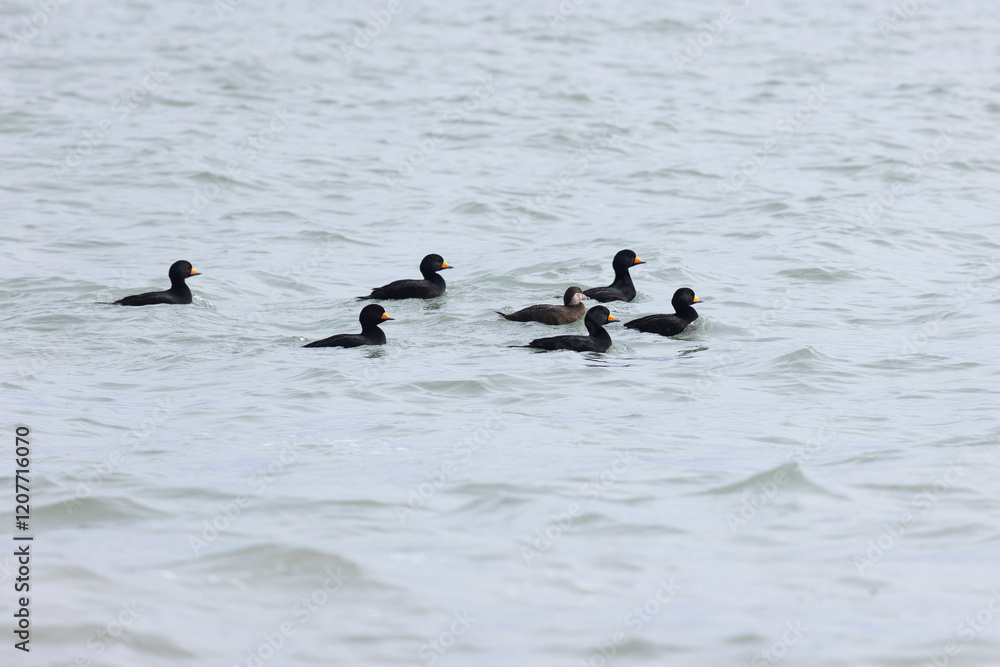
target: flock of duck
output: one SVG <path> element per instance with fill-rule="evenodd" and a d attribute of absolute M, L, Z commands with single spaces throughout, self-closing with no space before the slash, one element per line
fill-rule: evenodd
<path fill-rule="evenodd" d="M 563 325 L 577 321 L 583 316 L 588 335 L 566 335 L 534 339 L 523 347 L 544 350 L 571 350 L 581 352 L 604 352 L 612 346 L 612 339 L 603 326 L 618 321 L 605 306 L 595 306 L 588 311 L 581 301 L 589 298 L 600 302 L 633 301 L 636 291 L 629 271 L 632 267 L 643 263 L 631 249 L 618 251 L 613 260 L 615 280 L 608 286 L 583 290 L 575 286 L 569 287 L 564 294 L 563 305 L 545 304 L 533 305 L 512 313 L 496 312 L 508 320 L 522 322 L 537 322 L 549 325 Z M 452 268 L 440 255 L 430 254 L 422 259 L 419 270 L 424 278 L 398 280 L 373 289 L 371 293 L 358 299 L 394 300 L 415 298 L 430 299 L 445 294 L 447 284 L 438 272 Z M 699 316 L 692 304 L 702 302 L 690 288 L 680 288 L 673 294 L 672 303 L 675 313 L 649 315 L 624 323 L 626 328 L 673 337 L 681 332 Z M 186 260 L 174 262 L 168 271 L 171 289 L 128 296 L 112 303 L 125 306 L 140 306 L 160 304 L 191 304 L 192 294 L 185 279 L 201 274 Z M 307 344 L 303 347 L 356 347 L 366 345 L 385 345 L 386 337 L 378 325 L 392 319 L 380 304 L 369 304 L 362 309 L 359 318 L 362 328 L 361 334 L 339 334 Z"/>

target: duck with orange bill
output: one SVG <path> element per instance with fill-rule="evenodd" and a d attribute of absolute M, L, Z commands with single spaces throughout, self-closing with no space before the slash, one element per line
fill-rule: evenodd
<path fill-rule="evenodd" d="M 615 280 L 608 287 L 591 288 L 584 291 L 585 295 L 600 302 L 621 301 L 631 302 L 636 295 L 636 290 L 632 281 L 629 271 L 633 266 L 646 263 L 637 257 L 634 251 L 624 248 L 615 255 L 612 266 L 615 273 Z"/>
<path fill-rule="evenodd" d="M 170 289 L 164 291 L 143 293 L 124 297 L 114 302 L 114 305 L 133 306 L 141 306 L 161 304 L 192 304 L 192 294 L 185 282 L 186 278 L 201 274 L 193 268 L 192 264 L 184 259 L 172 264 L 168 272 L 171 283 Z"/>
<path fill-rule="evenodd" d="M 528 345 L 511 347 L 524 347 L 545 350 L 568 350 L 580 352 L 605 352 L 612 346 L 612 340 L 610 336 L 604 329 L 604 325 L 618 321 L 605 306 L 596 306 L 588 311 L 584 320 L 588 332 L 588 336 L 568 335 L 534 339 Z"/>
<path fill-rule="evenodd" d="M 446 289 L 446 282 L 437 272 L 451 268 L 439 254 L 429 254 L 421 261 L 419 269 L 424 279 L 410 279 L 398 280 L 373 289 L 369 295 L 357 298 L 366 299 L 393 300 L 415 298 L 428 299 L 438 297 L 444 294 Z"/>
<path fill-rule="evenodd" d="M 664 336 L 674 336 L 684 331 L 690 323 L 694 322 L 699 316 L 692 304 L 702 302 L 690 288 L 680 288 L 673 295 L 672 304 L 676 313 L 670 314 L 655 314 L 632 320 L 624 324 L 625 328 L 636 329 L 643 332 L 658 334 Z"/>
<path fill-rule="evenodd" d="M 359 316 L 359 320 L 362 327 L 361 334 L 339 334 L 302 346 L 307 348 L 324 347 L 338 347 L 349 348 L 367 345 L 384 345 L 387 341 L 384 333 L 378 325 L 383 322 L 392 320 L 381 305 L 375 304 L 369 304 L 363 308 Z"/>

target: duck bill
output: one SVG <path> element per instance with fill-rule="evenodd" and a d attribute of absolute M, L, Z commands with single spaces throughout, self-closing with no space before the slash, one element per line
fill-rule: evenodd
<path fill-rule="evenodd" d="M 607 323 L 612 323 L 619 322 L 619 320 L 612 315 L 608 315 Z"/>
<path fill-rule="evenodd" d="M 446 262 L 442 262 L 441 270 L 453 268 L 453 267 Z"/>
<path fill-rule="evenodd" d="M 633 265 L 643 264 L 646 263 L 646 262 L 636 257 L 633 263 Z"/>
<path fill-rule="evenodd" d="M 190 273 L 189 276 L 189 277 L 199 275 L 201 275 L 202 274 L 198 271 L 192 268 Z"/>
<path fill-rule="evenodd" d="M 703 301 L 696 296 L 693 299 L 693 303 L 703 303 L 701 302 Z"/>
<path fill-rule="evenodd" d="M 383 313 L 381 316 L 381 321 L 390 321 L 395 319 L 391 317 L 387 315 L 389 314 Z"/>

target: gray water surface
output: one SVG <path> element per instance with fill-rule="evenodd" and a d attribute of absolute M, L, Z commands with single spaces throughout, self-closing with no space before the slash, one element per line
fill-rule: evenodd
<path fill-rule="evenodd" d="M 549 2 L 513 7 L 498 2 L 64 3 L 42 23 L 38 5 L 21 0 L 0 6 L 0 261 L 5 443 L 19 423 L 32 429 L 32 653 L 2 647 L 2 665 L 654 665 L 991 666 L 1000 653 L 1000 466 L 997 447 L 1000 160 L 1000 14 L 987 2 L 839 3 L 746 2 L 678 3 Z M 582 321 L 559 329 L 504 321 L 493 312 L 558 300 L 568 285 L 608 285 L 614 252 L 631 247 L 646 263 L 633 269 L 637 299 L 608 305 L 619 320 L 668 311 L 673 290 L 688 285 L 702 298 L 700 321 L 674 340 L 609 326 L 615 344 L 605 355 L 511 349 L 539 336 L 584 332 Z M 415 277 L 421 256 L 434 251 L 453 264 L 444 298 L 386 303 L 385 348 L 301 349 L 302 343 L 358 329 L 356 296 L 392 279 Z M 167 285 L 166 268 L 178 258 L 194 263 L 194 304 L 127 309 L 101 303 Z M 6 634 L 13 625 L 13 556 L 0 559 Z M 14 525 L 13 491 L 0 506 L 5 527 Z M 0 468 L 4 489 L 14 489 L 11 459 Z"/>

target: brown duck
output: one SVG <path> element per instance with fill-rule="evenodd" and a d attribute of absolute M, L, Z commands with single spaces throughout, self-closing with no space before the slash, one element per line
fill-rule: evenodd
<path fill-rule="evenodd" d="M 564 305 L 539 304 L 530 306 L 510 314 L 496 312 L 508 320 L 522 322 L 534 321 L 550 325 L 557 325 L 568 324 L 576 321 L 584 315 L 586 308 L 580 301 L 588 298 L 579 287 L 574 286 L 567 289 L 564 295 Z"/>

